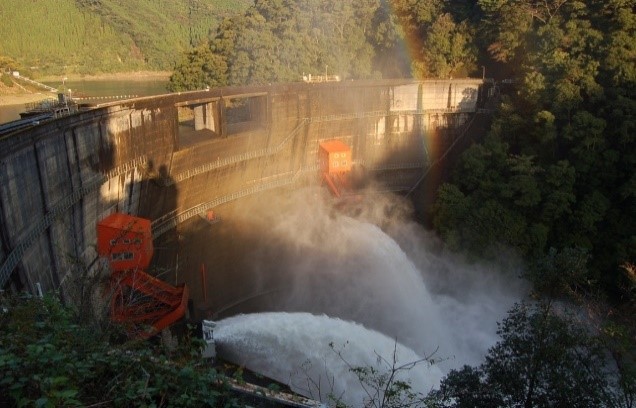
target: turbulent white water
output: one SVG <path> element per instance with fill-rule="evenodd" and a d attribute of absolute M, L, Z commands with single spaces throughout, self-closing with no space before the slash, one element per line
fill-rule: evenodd
<path fill-rule="evenodd" d="M 260 281 L 263 290 L 282 287 L 274 301 L 276 310 L 301 313 L 274 315 L 260 314 L 234 318 L 221 322 L 219 333 L 222 339 L 221 355 L 238 359 L 256 371 L 285 382 L 308 360 L 320 366 L 315 370 L 333 369 L 333 375 L 343 379 L 342 389 L 354 395 L 348 401 L 360 406 L 361 389 L 346 379 L 346 369 L 330 367 L 337 355 L 329 350 L 329 343 L 342 344 L 348 341 L 356 360 L 366 364 L 376 360 L 375 352 L 390 350 L 398 342 L 406 360 L 432 355 L 439 363 L 436 367 L 412 373 L 419 391 L 437 385 L 441 374 L 465 364 L 478 364 L 489 347 L 496 342 L 496 324 L 514 302 L 522 296 L 523 284 L 490 267 L 469 266 L 435 249 L 436 244 L 421 227 L 402 215 L 402 204 L 399 200 L 370 202 L 353 218 L 332 209 L 330 202 L 312 189 L 262 206 L 242 211 L 254 228 L 267 231 L 262 244 L 249 255 L 253 259 L 255 280 Z"/>
<path fill-rule="evenodd" d="M 215 332 L 217 352 L 228 360 L 257 372 L 265 373 L 268 377 L 289 385 L 295 392 L 325 402 L 329 401 L 329 395 L 340 397 L 349 406 L 358 406 L 369 396 L 364 392 L 356 375 L 350 371 L 350 367 L 373 367 L 382 372 L 388 372 L 394 361 L 397 366 L 422 360 L 415 352 L 399 344 L 385 335 L 365 328 L 362 325 L 338 319 L 304 313 L 287 313 L 279 312 L 242 315 L 220 321 Z M 424 361 L 407 370 L 398 372 L 397 379 L 410 381 L 414 390 L 424 395 L 439 384 L 442 374 L 439 368 Z"/>

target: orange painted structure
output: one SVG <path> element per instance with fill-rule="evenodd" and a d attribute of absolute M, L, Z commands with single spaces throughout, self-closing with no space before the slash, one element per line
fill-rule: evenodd
<path fill-rule="evenodd" d="M 186 311 L 189 295 L 188 287 L 184 284 L 174 287 L 140 270 L 135 271 L 114 272 L 111 277 L 111 288 L 112 292 L 111 307 L 111 319 L 115 322 L 122 324 L 126 329 L 131 337 L 146 338 L 153 336 L 183 317 Z"/>
<path fill-rule="evenodd" d="M 328 141 L 320 142 L 319 157 L 320 167 L 322 174 L 330 174 L 347 173 L 351 171 L 352 165 L 352 157 L 351 148 L 341 141 L 339 140 L 332 140 Z"/>
<path fill-rule="evenodd" d="M 148 338 L 164 329 L 184 316 L 188 301 L 189 293 L 186 285 L 174 287 L 142 271 L 150 265 L 154 251 L 152 240 L 151 224 L 149 220 L 115 212 L 97 223 L 98 254 L 108 259 L 111 270 L 110 288 L 111 302 L 111 319 L 125 327 L 131 337 Z"/>
<path fill-rule="evenodd" d="M 97 223 L 97 250 L 99 255 L 108 259 L 111 271 L 122 271 L 136 269 L 146 269 L 150 264 L 154 251 L 152 239 L 151 224 L 149 220 L 144 219 L 120 213 L 113 213 Z"/>
<path fill-rule="evenodd" d="M 322 176 L 333 195 L 339 199 L 343 191 L 349 188 L 348 174 L 350 173 L 352 166 L 352 155 L 351 148 L 340 140 L 325 141 L 320 143 L 319 154 L 319 163 Z"/>

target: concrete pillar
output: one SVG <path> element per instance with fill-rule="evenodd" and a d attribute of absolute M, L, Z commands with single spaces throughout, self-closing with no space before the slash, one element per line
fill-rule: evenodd
<path fill-rule="evenodd" d="M 216 130 L 216 126 L 214 117 L 214 113 L 215 103 L 211 102 L 204 105 L 205 109 L 205 128 L 214 132 Z"/>
<path fill-rule="evenodd" d="M 194 120 L 195 130 L 197 131 L 205 129 L 204 105 L 198 105 L 194 107 Z"/>
<path fill-rule="evenodd" d="M 225 101 L 222 97 L 218 103 L 219 125 L 219 129 L 218 133 L 222 136 L 226 136 L 226 129 L 225 108 Z"/>

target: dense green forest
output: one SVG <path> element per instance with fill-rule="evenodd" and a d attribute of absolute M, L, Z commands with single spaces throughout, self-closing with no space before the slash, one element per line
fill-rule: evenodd
<path fill-rule="evenodd" d="M 5 0 L 0 3 L 0 17 L 4 23 L 0 27 L 0 56 L 12 58 L 19 66 L 14 68 L 28 69 L 36 75 L 55 74 L 87 74 L 141 70 L 171 70 L 180 53 L 206 39 L 210 30 L 214 30 L 223 16 L 242 11 L 251 4 L 250 0 L 221 1 L 205 0 L 157 0 L 41 0 L 35 1 Z"/>
<path fill-rule="evenodd" d="M 417 406 L 444 407 L 634 407 L 636 403 L 635 321 L 636 284 L 636 0 L 257 0 L 253 2 L 196 2 L 91 0 L 22 2 L 4 0 L 0 6 L 3 20 L 17 23 L 1 25 L 0 53 L 29 66 L 75 65 L 102 71 L 144 67 L 165 68 L 176 62 L 171 84 L 173 90 L 196 89 L 213 86 L 301 80 L 303 73 L 339 75 L 343 78 L 411 77 L 422 78 L 480 76 L 494 77 L 500 92 L 489 132 L 464 152 L 450 178 L 441 188 L 430 216 L 434 229 L 452 250 L 466 254 L 471 259 L 494 259 L 503 254 L 514 254 L 524 260 L 528 279 L 533 282 L 536 303 L 516 305 L 499 327 L 500 342 L 490 349 L 482 365 L 450 372 L 438 390 L 418 401 Z M 190 403 L 160 389 L 184 379 L 193 383 L 211 381 L 210 373 L 180 354 L 175 364 L 159 369 L 144 347 L 132 350 L 101 342 L 86 344 L 79 349 L 69 346 L 80 320 L 70 311 L 37 301 L 18 307 L 6 299 L 7 309 L 20 311 L 21 328 L 10 313 L 0 314 L 0 370 L 13 376 L 0 379 L 0 393 L 28 403 L 49 402 L 67 406 L 102 402 L 86 385 L 86 378 L 107 379 L 127 370 L 142 379 L 135 368 L 99 351 L 106 347 L 135 358 L 145 371 L 158 370 L 149 384 L 116 376 L 126 394 L 102 390 L 113 405 L 159 404 L 169 397 L 183 406 L 232 403 L 221 388 L 210 394 L 193 394 Z M 585 315 L 584 323 L 562 312 L 562 303 L 577 305 Z M 215 7 L 241 12 L 197 19 L 193 10 L 214 14 Z M 43 351 L 47 348 L 61 351 L 53 356 L 67 368 L 62 373 Z M 84 52 L 90 48 L 109 63 L 86 62 Z M 38 382 L 31 379 L 43 363 L 49 369 Z M 89 360 L 65 359 L 72 353 L 87 355 Z"/>
<path fill-rule="evenodd" d="M 459 20 L 471 7 L 460 1 L 429 1 L 425 2 L 368 0 L 354 1 L 328 1 L 294 0 L 258 1 L 243 14 L 225 18 L 206 43 L 188 52 L 178 64 L 171 80 L 173 90 L 193 89 L 208 86 L 294 81 L 300 80 L 304 74 L 323 75 L 337 75 L 344 79 L 409 77 L 412 73 L 419 77 L 460 77 L 481 71 L 478 67 L 478 48 L 470 41 L 474 30 L 467 19 Z M 462 14 L 456 17 L 451 11 Z"/>

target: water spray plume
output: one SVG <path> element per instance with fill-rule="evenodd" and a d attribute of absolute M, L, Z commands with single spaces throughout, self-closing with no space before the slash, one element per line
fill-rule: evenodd
<path fill-rule="evenodd" d="M 413 390 L 424 395 L 439 385 L 442 375 L 438 367 L 430 364 L 424 358 L 385 335 L 366 328 L 359 324 L 325 316 L 305 313 L 262 313 L 232 317 L 220 322 L 215 333 L 218 352 L 230 361 L 258 372 L 265 372 L 271 378 L 288 385 L 297 393 L 323 401 L 328 401 L 330 397 L 340 398 L 349 406 L 359 406 L 369 395 L 361 388 L 359 379 L 350 368 L 371 367 L 383 373 L 391 367 L 387 364 L 401 365 L 416 362 L 409 370 L 397 372 L 396 380 L 409 381 Z"/>
<path fill-rule="evenodd" d="M 256 280 L 262 282 L 262 291 L 284 286 L 268 303 L 268 310 L 287 312 L 277 315 L 259 314 L 222 321 L 223 348 L 234 356 L 241 352 L 257 372 L 279 379 L 307 360 L 318 361 L 325 356 L 312 355 L 318 350 L 325 351 L 331 341 L 349 342 L 359 354 L 376 352 L 397 341 L 401 348 L 411 350 L 413 357 L 433 355 L 440 364 L 419 374 L 431 376 L 422 383 L 429 387 L 439 383 L 440 374 L 467 364 L 478 364 L 496 339 L 496 323 L 524 292 L 524 284 L 514 277 L 506 277 L 492 267 L 468 266 L 436 249 L 438 242 L 413 221 L 408 203 L 395 196 L 368 194 L 353 216 L 335 210 L 330 195 L 321 189 L 311 188 L 268 199 L 267 204 L 241 209 L 242 218 L 255 230 L 265 231 L 262 241 L 249 254 Z"/>

